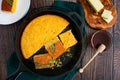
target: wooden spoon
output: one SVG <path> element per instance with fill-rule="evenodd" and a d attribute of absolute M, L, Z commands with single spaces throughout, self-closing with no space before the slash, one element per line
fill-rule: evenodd
<path fill-rule="evenodd" d="M 91 63 L 98 54 L 103 52 L 106 48 L 107 47 L 103 44 L 101 44 L 98 48 L 95 54 L 94 55 L 84 67 L 79 69 L 79 72 L 82 73 L 83 73 L 84 69 Z"/>

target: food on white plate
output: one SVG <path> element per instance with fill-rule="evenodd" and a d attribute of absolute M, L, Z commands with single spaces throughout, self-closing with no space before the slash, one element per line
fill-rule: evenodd
<path fill-rule="evenodd" d="M 43 15 L 36 18 L 31 21 L 25 28 L 22 34 L 21 39 L 21 47 L 22 53 L 25 59 L 28 59 L 29 58 L 34 54 L 48 41 L 54 38 L 64 30 L 69 24 L 69 22 L 65 19 L 61 17 L 56 15 L 46 14 L 47 15 Z"/>
<path fill-rule="evenodd" d="M 117 19 L 117 12 L 115 7 L 111 1 L 112 0 L 99 0 L 103 5 L 104 6 L 102 9 L 102 5 L 100 9 L 97 8 L 97 7 L 94 9 L 91 5 L 92 2 L 92 5 L 97 6 L 98 5 L 95 5 L 99 3 L 95 1 L 97 0 L 94 0 L 94 3 L 93 0 L 89 0 L 91 1 L 91 3 L 87 0 L 79 0 L 82 5 L 84 11 L 85 17 L 86 20 L 90 27 L 97 29 L 107 29 L 112 27 L 115 23 Z M 106 20 L 107 19 L 103 19 L 102 15 L 103 17 L 102 12 L 104 15 L 103 11 L 104 13 L 104 10 L 108 10 L 111 11 L 111 15 L 108 16 L 111 17 Z M 96 12 L 97 10 L 99 12 Z M 96 9 L 96 11 L 94 10 Z"/>
<path fill-rule="evenodd" d="M 99 12 L 102 8 L 103 10 L 104 6 L 101 2 L 100 0 L 87 0 L 96 12 Z"/>
<path fill-rule="evenodd" d="M 108 23 L 110 23 L 110 20 L 111 22 L 113 18 L 112 13 L 111 11 L 105 9 L 102 14 L 101 16 L 103 19 L 104 20 Z"/>
<path fill-rule="evenodd" d="M 1 10 L 3 11 L 10 12 L 14 13 L 16 11 L 17 1 L 18 0 L 2 0 L 2 6 Z"/>

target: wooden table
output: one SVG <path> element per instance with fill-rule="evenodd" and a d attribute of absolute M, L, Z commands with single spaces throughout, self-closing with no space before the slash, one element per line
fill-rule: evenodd
<path fill-rule="evenodd" d="M 118 13 L 118 19 L 115 25 L 111 28 L 106 31 L 108 31 L 110 32 L 112 36 L 113 44 L 111 48 L 107 51 L 106 51 L 102 54 L 96 57 L 96 59 L 87 67 L 82 75 L 82 80 L 120 80 L 120 8 L 120 1 L 118 0 L 112 0 L 117 9 Z M 4 26 L 0 25 L 0 80 L 5 80 L 7 74 L 6 71 L 6 61 L 13 51 L 15 51 L 14 41 L 14 37 L 17 30 L 17 26 L 18 28 L 21 22 L 20 21 L 16 23 L 11 25 Z M 52 4 L 54 0 L 31 0 L 31 5 L 30 9 L 31 9 L 43 6 L 48 6 Z M 84 66 L 93 55 L 95 51 L 95 50 L 91 48 L 90 44 L 89 44 L 86 50 L 86 53 L 83 60 L 83 64 Z M 92 33 L 97 31 L 89 27 L 87 27 L 87 41 L 89 41 L 89 38 Z M 73 78 L 73 80 L 79 80 L 79 78 L 80 74 L 78 72 Z M 75 0 L 65 0 L 68 1 L 74 1 L 75 3 Z"/>

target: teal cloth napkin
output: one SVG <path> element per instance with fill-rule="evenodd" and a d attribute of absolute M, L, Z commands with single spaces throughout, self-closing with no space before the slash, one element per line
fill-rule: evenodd
<path fill-rule="evenodd" d="M 72 78 L 78 70 L 78 69 L 76 66 L 74 69 L 67 74 L 66 74 L 62 76 L 51 78 L 50 78 L 39 76 L 30 72 L 23 72 L 18 76 L 17 76 L 15 80 L 71 80 Z M 65 13 L 70 12 L 77 12 L 82 18 L 84 22 L 84 15 L 81 4 L 77 3 L 62 1 L 55 1 L 54 3 L 50 8 L 50 9 L 62 11 L 63 12 L 67 12 Z M 13 73 L 17 70 L 19 63 L 20 63 L 15 52 L 14 51 L 7 61 L 7 71 L 8 75 L 12 74 Z M 83 32 L 82 32 L 84 37 L 85 33 L 85 23 L 83 27 L 82 25 Z M 77 18 L 73 16 L 73 20 L 74 18 L 75 20 L 79 25 L 79 21 L 76 19 Z"/>
<path fill-rule="evenodd" d="M 50 9 L 57 10 L 68 13 L 71 12 L 75 12 L 79 14 L 83 20 L 84 26 L 83 24 L 82 30 L 83 28 L 82 32 L 83 31 L 82 33 L 84 37 L 86 32 L 85 33 L 86 28 L 86 24 L 85 21 L 84 12 L 82 8 L 82 5 L 80 3 L 70 2 L 57 0 L 51 7 Z M 72 17 L 76 22 L 76 24 L 77 22 L 79 26 L 79 21 L 77 17 L 76 16 L 72 16 Z"/>

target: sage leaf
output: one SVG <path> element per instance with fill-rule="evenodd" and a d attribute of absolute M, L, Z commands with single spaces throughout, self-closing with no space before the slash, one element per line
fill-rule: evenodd
<path fill-rule="evenodd" d="M 11 7 L 13 3 L 13 0 L 6 0 L 7 4 L 8 3 Z"/>

